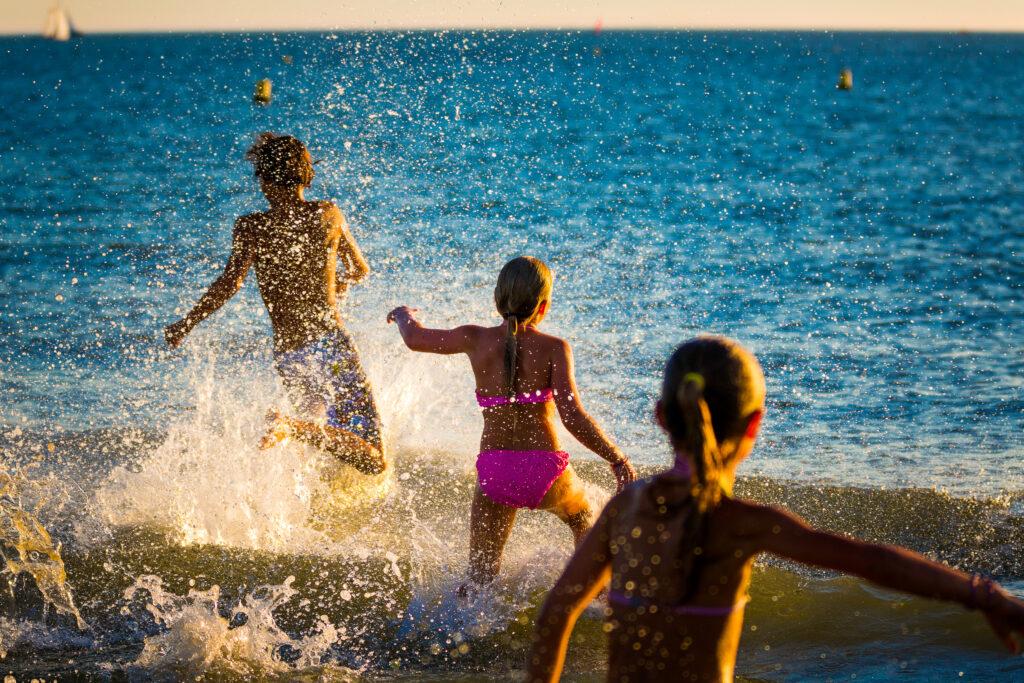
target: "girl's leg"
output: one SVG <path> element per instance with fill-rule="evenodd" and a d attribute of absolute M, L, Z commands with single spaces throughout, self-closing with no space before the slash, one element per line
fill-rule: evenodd
<path fill-rule="evenodd" d="M 570 464 L 548 490 L 538 508 L 552 512 L 568 525 L 573 534 L 575 545 L 579 544 L 594 523 L 593 511 L 587 499 L 581 482 Z"/>
<path fill-rule="evenodd" d="M 469 576 L 472 582 L 481 585 L 490 583 L 498 575 L 503 551 L 511 531 L 516 514 L 516 508 L 496 503 L 488 498 L 478 486 L 475 491 L 471 513 L 470 558 Z"/>

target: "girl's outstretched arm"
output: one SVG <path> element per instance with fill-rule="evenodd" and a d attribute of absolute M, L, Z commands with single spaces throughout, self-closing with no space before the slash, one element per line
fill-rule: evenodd
<path fill-rule="evenodd" d="M 934 599 L 957 602 L 970 609 L 980 609 L 1001 641 L 1014 653 L 1019 652 L 1019 645 L 1013 637 L 1014 633 L 1024 635 L 1024 602 L 1010 596 L 995 582 L 966 574 L 901 547 L 873 544 L 815 529 L 796 516 L 784 510 L 767 506 L 752 506 L 757 508 L 759 549 L 803 563 L 859 576 L 880 586 Z"/>
<path fill-rule="evenodd" d="M 573 356 L 570 345 L 562 339 L 561 346 L 554 359 L 552 370 L 552 386 L 555 394 L 554 398 L 561 420 L 569 432 L 584 446 L 612 464 L 619 491 L 627 484 L 636 479 L 636 473 L 628 459 L 604 433 L 595 421 L 583 407 L 575 381 Z"/>
<path fill-rule="evenodd" d="M 467 325 L 448 330 L 424 328 L 414 316 L 418 309 L 402 306 L 392 310 L 387 316 L 387 323 L 396 323 L 404 341 L 409 349 L 416 351 L 441 354 L 467 353 L 474 345 L 481 328 L 477 326 Z"/>
<path fill-rule="evenodd" d="M 610 563 L 608 510 L 614 505 L 611 501 L 577 549 L 547 597 L 538 615 L 531 650 L 527 664 L 528 674 L 527 680 L 531 683 L 545 683 L 558 681 L 562 671 L 570 634 L 579 615 L 607 583 L 610 577 Z"/>

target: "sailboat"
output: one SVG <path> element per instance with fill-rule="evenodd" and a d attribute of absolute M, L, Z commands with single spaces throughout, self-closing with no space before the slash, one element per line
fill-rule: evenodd
<path fill-rule="evenodd" d="M 72 38 L 83 35 L 75 29 L 68 14 L 59 4 L 49 10 L 43 32 L 43 37 L 49 39 L 59 41 L 66 41 Z"/>

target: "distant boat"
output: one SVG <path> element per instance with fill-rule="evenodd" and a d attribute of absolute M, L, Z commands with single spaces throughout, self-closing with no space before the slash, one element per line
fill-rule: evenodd
<path fill-rule="evenodd" d="M 49 39 L 57 41 L 65 41 L 83 35 L 75 29 L 68 14 L 62 7 L 58 5 L 49 10 L 43 32 L 43 37 Z"/>

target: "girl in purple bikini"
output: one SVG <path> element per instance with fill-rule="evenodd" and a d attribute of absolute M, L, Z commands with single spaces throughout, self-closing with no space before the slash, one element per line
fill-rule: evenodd
<path fill-rule="evenodd" d="M 656 417 L 668 435 L 675 454 L 674 468 L 631 486 L 611 500 L 563 572 L 538 615 L 533 647 L 528 664 L 530 683 L 547 683 L 559 680 L 572 626 L 583 609 L 608 586 L 609 681 L 732 681 L 753 562 L 759 554 L 768 553 L 801 563 L 860 576 L 884 587 L 953 602 L 981 611 L 996 635 L 1015 653 L 1020 649 L 1013 638 L 1024 633 L 1024 604 L 989 579 L 968 575 L 899 547 L 872 544 L 813 528 L 785 510 L 731 497 L 736 468 L 751 453 L 764 411 L 765 383 L 759 363 L 746 349 L 726 337 L 699 337 L 679 346 L 667 364 Z"/>
<path fill-rule="evenodd" d="M 555 424 L 555 409 L 568 431 L 585 446 L 610 463 L 619 489 L 636 478 L 634 467 L 583 408 L 575 383 L 572 350 L 566 341 L 544 333 L 538 329 L 550 306 L 552 276 L 546 265 L 538 259 L 524 256 L 513 259 L 502 268 L 494 293 L 496 307 L 504 321 L 493 327 L 467 325 L 448 330 L 424 328 L 414 317 L 415 310 L 402 306 L 388 313 L 387 322 L 396 322 L 406 345 L 415 351 L 444 354 L 466 353 L 471 363 L 476 381 L 476 399 L 483 412 L 484 424 L 477 464 L 478 484 L 472 505 L 470 547 L 470 580 L 479 585 L 491 582 L 500 570 L 501 556 L 519 508 L 543 509 L 554 513 L 569 526 L 578 544 L 592 525 L 592 509 L 565 452 L 560 450 Z"/>

